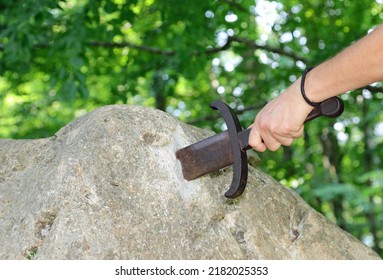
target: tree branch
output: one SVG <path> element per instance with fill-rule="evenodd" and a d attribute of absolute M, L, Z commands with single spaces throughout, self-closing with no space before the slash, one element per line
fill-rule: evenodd
<path fill-rule="evenodd" d="M 107 42 L 96 41 L 92 41 L 87 44 L 89 45 L 98 47 L 119 48 L 129 48 L 136 49 L 152 53 L 161 55 L 172 56 L 176 54 L 176 50 L 169 50 L 171 49 L 166 50 L 149 46 L 133 44 L 134 43 L 125 42 L 121 43 Z M 217 53 L 227 49 L 230 48 L 232 40 L 229 38 L 226 43 L 222 46 L 220 47 L 208 48 L 204 51 L 195 51 L 192 53 L 194 56 L 198 56 L 202 55 L 211 54 Z"/>
<path fill-rule="evenodd" d="M 217 119 L 217 115 L 215 114 L 209 114 L 209 115 L 195 119 L 186 122 L 186 123 L 193 125 L 203 122 L 216 120 Z M 234 111 L 236 114 L 238 116 L 248 111 L 254 111 L 254 110 L 258 111 L 262 109 L 266 104 L 267 103 L 261 103 L 263 104 L 258 104 L 251 106 L 245 107 L 244 109 L 240 110 L 234 110 Z"/>
<path fill-rule="evenodd" d="M 219 47 L 209 48 L 203 51 L 194 51 L 192 54 L 195 56 L 214 54 L 229 49 L 232 45 L 233 41 L 244 45 L 252 49 L 259 49 L 278 54 L 289 57 L 296 61 L 301 61 L 306 64 L 306 59 L 300 56 L 293 52 L 285 50 L 282 48 L 277 48 L 265 45 L 258 44 L 252 40 L 235 36 L 230 36 L 224 45 Z M 118 43 L 108 42 L 92 41 L 87 44 L 94 46 L 100 47 L 119 48 L 129 48 L 136 49 L 152 53 L 161 55 L 172 56 L 176 54 L 176 51 L 168 49 L 166 50 L 149 46 L 133 44 L 128 42 Z"/>
<path fill-rule="evenodd" d="M 244 44 L 250 48 L 255 49 L 261 49 L 270 52 L 278 54 L 289 57 L 295 60 L 296 61 L 301 61 L 306 64 L 306 59 L 300 56 L 293 52 L 285 50 L 286 49 L 281 48 L 277 48 L 265 45 L 261 45 L 256 43 L 255 41 L 244 38 L 236 37 L 238 36 L 234 36 L 233 35 L 232 40 L 233 41 Z"/>
<path fill-rule="evenodd" d="M 162 49 L 149 46 L 139 45 L 127 42 L 120 43 L 108 42 L 96 41 L 92 41 L 87 44 L 89 45 L 98 47 L 117 48 L 129 48 L 136 49 L 156 54 L 170 56 L 175 55 L 176 52 L 172 50 L 164 50 Z"/>
<path fill-rule="evenodd" d="M 252 49 L 259 49 L 278 54 L 291 58 L 296 61 L 301 61 L 305 63 L 307 60 L 293 52 L 285 50 L 282 48 L 277 48 L 265 45 L 261 45 L 252 40 L 235 36 L 231 36 L 223 46 L 207 48 L 206 50 L 200 51 L 196 51 L 192 52 L 193 56 L 209 55 L 221 52 L 228 49 L 232 47 L 232 43 L 234 42 L 245 45 Z M 125 42 L 120 43 L 100 41 L 91 41 L 86 44 L 96 47 L 113 48 L 128 48 L 135 49 L 155 54 L 169 56 L 173 56 L 177 53 L 176 50 L 156 48 L 151 46 L 141 45 Z M 34 46 L 41 49 L 51 47 L 51 44 L 39 43 Z M 5 48 L 5 44 L 0 44 L 0 51 L 4 51 Z"/>

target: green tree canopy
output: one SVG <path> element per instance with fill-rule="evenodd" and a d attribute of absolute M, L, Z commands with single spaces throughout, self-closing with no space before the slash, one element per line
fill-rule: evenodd
<path fill-rule="evenodd" d="M 269 1 L 265 0 L 199 0 L 187 1 L 165 0 L 68 0 L 64 1 L 46 0 L 0 0 L 0 137 L 23 138 L 49 137 L 70 121 L 98 107 L 109 104 L 135 104 L 153 107 L 166 111 L 180 119 L 198 126 L 220 130 L 223 122 L 207 106 L 212 100 L 221 99 L 237 110 L 244 127 L 250 125 L 259 109 L 268 101 L 276 96 L 301 75 L 303 68 L 314 66 L 331 57 L 364 35 L 383 20 L 383 0 L 325 0 L 298 1 L 294 0 Z M 383 181 L 382 160 L 383 112 L 383 90 L 379 82 L 365 88 L 341 95 L 346 104 L 345 114 L 336 120 L 321 119 L 307 125 L 304 136 L 291 147 L 272 153 L 267 152 L 261 155 L 260 167 L 285 184 L 296 189 L 312 206 L 383 255 Z"/>

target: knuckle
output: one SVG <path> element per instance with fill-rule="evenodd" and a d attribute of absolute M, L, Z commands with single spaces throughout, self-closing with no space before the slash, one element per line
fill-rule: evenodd
<path fill-rule="evenodd" d="M 260 125 L 261 130 L 262 132 L 266 132 L 269 131 L 269 124 L 266 122 L 262 122 Z"/>
<path fill-rule="evenodd" d="M 278 150 L 281 145 L 279 144 L 272 144 L 274 145 L 270 145 L 268 148 L 269 150 L 274 152 Z"/>
<path fill-rule="evenodd" d="M 288 127 L 285 127 L 281 128 L 281 134 L 285 136 L 290 136 L 292 134 L 292 130 Z"/>
<path fill-rule="evenodd" d="M 287 138 L 283 144 L 285 146 L 291 146 L 293 144 L 294 140 L 293 138 Z"/>
<path fill-rule="evenodd" d="M 268 150 L 269 149 L 271 151 L 277 151 L 281 145 L 281 143 L 280 143 L 275 140 L 271 141 L 269 141 L 266 145 Z"/>
<path fill-rule="evenodd" d="M 260 144 L 253 148 L 255 149 L 255 150 L 259 152 L 263 152 L 266 151 L 266 146 L 265 145 L 261 143 L 262 144 Z"/>

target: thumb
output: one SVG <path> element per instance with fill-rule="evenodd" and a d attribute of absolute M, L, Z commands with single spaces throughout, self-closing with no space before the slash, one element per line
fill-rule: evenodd
<path fill-rule="evenodd" d="M 266 149 L 267 148 L 262 139 L 256 128 L 252 125 L 248 128 L 252 128 L 251 129 L 249 137 L 249 145 L 254 149 L 259 152 L 264 152 Z"/>

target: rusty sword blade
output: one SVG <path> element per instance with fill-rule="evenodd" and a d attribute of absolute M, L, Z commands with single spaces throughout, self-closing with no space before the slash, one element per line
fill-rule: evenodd
<path fill-rule="evenodd" d="M 223 132 L 215 135 L 176 151 L 176 157 L 181 163 L 183 175 L 186 180 L 193 180 L 199 177 L 228 166 L 233 164 L 234 159 L 230 136 L 227 130 Z M 306 118 L 305 123 L 310 121 L 320 116 L 324 115 L 328 117 L 334 118 L 338 116 L 343 112 L 344 106 L 341 100 L 335 97 L 333 97 L 322 102 L 320 106 L 314 108 Z M 251 129 L 243 130 L 238 133 L 238 138 L 241 150 L 245 151 L 251 148 L 248 142 Z"/>
<path fill-rule="evenodd" d="M 176 155 L 177 159 L 181 161 L 183 175 L 185 179 L 189 181 L 210 173 L 233 164 L 233 155 L 230 137 L 228 131 L 224 131 L 224 132 L 217 134 L 191 145 L 181 149 L 177 150 Z M 242 131 L 238 134 L 240 143 L 242 150 L 246 150 L 250 148 L 248 141 L 250 129 Z"/>

